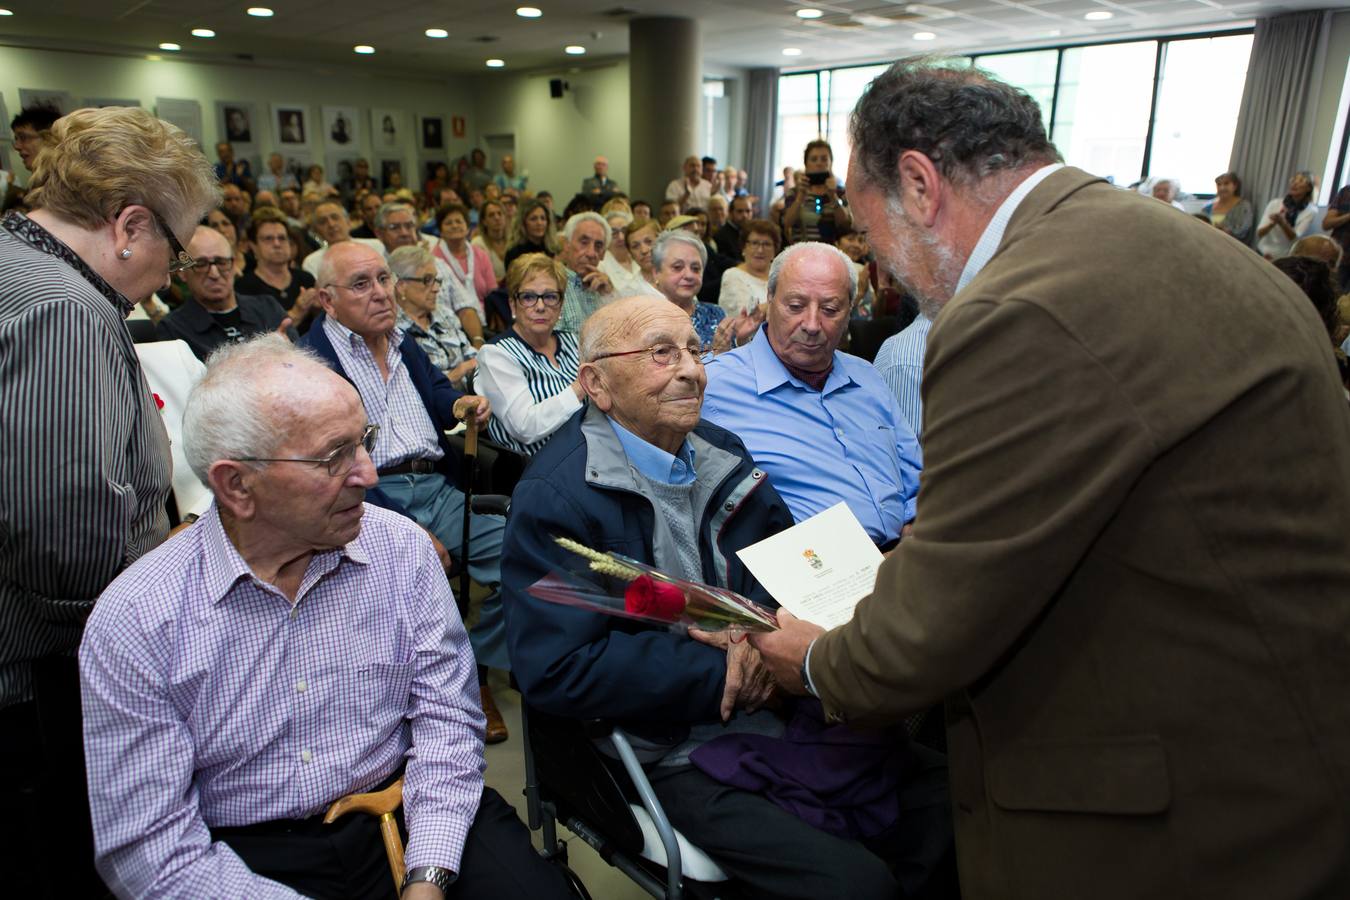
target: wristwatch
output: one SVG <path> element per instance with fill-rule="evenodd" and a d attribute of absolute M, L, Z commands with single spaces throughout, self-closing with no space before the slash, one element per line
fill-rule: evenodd
<path fill-rule="evenodd" d="M 426 882 L 433 884 L 444 892 L 448 892 L 449 888 L 457 880 L 457 873 L 447 868 L 435 866 L 421 866 L 408 870 L 403 883 L 403 890 L 413 883 Z"/>

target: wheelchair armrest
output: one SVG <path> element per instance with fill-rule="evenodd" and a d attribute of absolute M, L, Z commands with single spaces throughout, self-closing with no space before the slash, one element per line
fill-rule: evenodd
<path fill-rule="evenodd" d="M 479 514 L 487 514 L 507 516 L 509 512 L 511 499 L 510 495 L 493 494 L 473 495 L 470 504 L 472 512 Z"/>
<path fill-rule="evenodd" d="M 642 804 L 652 821 L 665 852 L 666 858 L 668 896 L 680 896 L 683 867 L 682 855 L 676 831 L 669 821 L 653 789 L 626 736 L 621 729 L 612 729 L 610 740 L 638 794 Z"/>

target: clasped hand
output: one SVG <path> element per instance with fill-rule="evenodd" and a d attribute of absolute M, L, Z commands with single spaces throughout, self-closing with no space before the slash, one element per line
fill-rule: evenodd
<path fill-rule="evenodd" d="M 731 632 L 712 633 L 691 629 L 689 635 L 701 643 L 724 650 L 727 657 L 727 670 L 725 686 L 720 708 L 720 714 L 723 721 L 729 721 L 736 708 L 743 708 L 750 713 L 757 711 L 773 696 L 776 686 L 758 651 L 744 638 L 733 643 Z"/>

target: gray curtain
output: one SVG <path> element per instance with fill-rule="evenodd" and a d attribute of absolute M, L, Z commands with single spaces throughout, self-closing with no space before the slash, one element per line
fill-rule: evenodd
<path fill-rule="evenodd" d="M 1243 180 L 1244 196 L 1254 204 L 1258 217 L 1269 199 L 1285 195 L 1288 180 L 1297 170 L 1307 169 L 1313 120 L 1309 111 L 1314 107 L 1325 50 L 1325 11 L 1311 11 L 1257 19 L 1254 37 L 1229 167 Z"/>
<path fill-rule="evenodd" d="M 776 150 L 777 107 L 779 70 L 775 68 L 757 68 L 749 71 L 745 121 L 746 127 L 744 146 L 749 193 L 759 196 L 761 213 L 766 214 L 773 195 L 774 173 Z"/>

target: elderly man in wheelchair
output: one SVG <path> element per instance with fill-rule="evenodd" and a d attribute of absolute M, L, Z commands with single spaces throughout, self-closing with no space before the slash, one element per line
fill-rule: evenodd
<path fill-rule="evenodd" d="M 731 884 L 717 889 L 722 896 L 888 898 L 921 894 L 952 841 L 942 761 L 910 748 L 904 735 L 852 735 L 820 721 L 818 705 L 796 707 L 777 694 L 751 644 L 691 631 L 691 635 L 543 601 L 527 590 L 551 571 L 568 567 L 568 553 L 552 540 L 563 536 L 600 551 L 614 550 L 685 579 L 721 585 L 771 606 L 775 605 L 735 556 L 736 551 L 793 524 L 790 511 L 734 434 L 699 418 L 705 380 L 698 339 L 688 315 L 661 298 L 622 299 L 595 312 L 582 328 L 580 380 L 590 401 L 538 453 L 516 488 L 504 543 L 503 584 L 511 665 L 529 711 L 576 720 L 606 720 L 626 741 L 595 741 L 602 754 L 640 761 L 639 787 L 654 794 L 671 825 L 711 858 Z"/>

